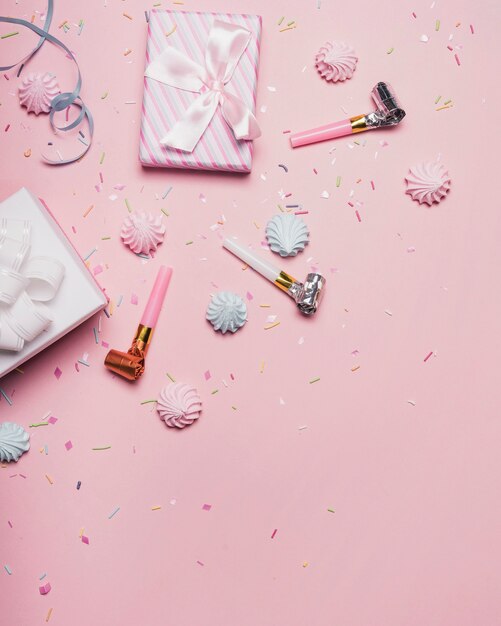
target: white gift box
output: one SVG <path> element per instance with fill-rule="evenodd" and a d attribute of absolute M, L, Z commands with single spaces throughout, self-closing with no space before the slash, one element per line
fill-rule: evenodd
<path fill-rule="evenodd" d="M 0 377 L 4 376 L 78 326 L 107 305 L 108 300 L 82 259 L 71 243 L 46 205 L 23 187 L 17 192 L 0 203 L 0 298 L 4 298 L 0 304 L 1 324 L 0 335 L 15 348 L 17 333 L 27 340 L 20 351 L 0 350 Z M 33 321 L 45 329 L 32 339 L 29 323 Z M 32 307 L 31 296 L 36 303 Z M 12 260 L 9 267 L 6 259 Z M 18 294 L 21 288 L 27 290 Z"/>

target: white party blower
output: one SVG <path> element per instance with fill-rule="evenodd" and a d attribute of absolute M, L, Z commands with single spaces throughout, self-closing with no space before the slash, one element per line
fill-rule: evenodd
<path fill-rule="evenodd" d="M 318 273 L 309 273 L 303 284 L 285 272 L 277 268 L 266 260 L 257 256 L 249 249 L 242 246 L 231 239 L 225 239 L 222 246 L 231 252 L 245 263 L 277 286 L 283 291 L 293 298 L 301 312 L 306 315 L 313 315 L 317 310 L 324 292 L 326 280 L 325 277 Z"/>

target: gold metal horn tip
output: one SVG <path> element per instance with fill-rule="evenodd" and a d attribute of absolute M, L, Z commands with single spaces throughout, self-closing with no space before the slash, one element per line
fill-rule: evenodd
<path fill-rule="evenodd" d="M 367 125 L 366 116 L 364 115 L 359 115 L 354 117 L 350 118 L 350 121 L 352 129 L 352 133 L 362 132 L 363 131 L 367 130 Z"/>
<path fill-rule="evenodd" d="M 277 286 L 281 289 L 286 292 L 290 289 L 293 284 L 297 283 L 297 280 L 285 272 L 281 271 L 278 277 L 274 281 Z"/>
<path fill-rule="evenodd" d="M 137 356 L 145 356 L 148 350 L 152 338 L 153 332 L 153 328 L 145 326 L 140 324 L 137 329 L 136 333 L 130 347 L 128 351 L 129 354 Z"/>

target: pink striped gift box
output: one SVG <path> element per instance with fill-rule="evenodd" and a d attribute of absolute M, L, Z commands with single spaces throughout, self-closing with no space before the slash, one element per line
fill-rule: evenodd
<path fill-rule="evenodd" d="M 252 167 L 253 141 L 235 139 L 234 134 L 225 121 L 219 106 L 207 130 L 191 153 L 160 145 L 160 140 L 173 125 L 181 118 L 188 106 L 200 95 L 169 86 L 145 77 L 140 137 L 140 161 L 144 166 L 241 172 L 250 172 Z M 236 94 L 255 114 L 261 30 L 261 17 L 256 15 L 198 12 L 185 12 L 165 10 L 152 10 L 149 15 L 146 57 L 146 67 L 162 53 L 167 46 L 172 46 L 201 65 L 205 64 L 205 50 L 210 30 L 215 19 L 238 24 L 248 29 L 253 35 L 226 88 Z"/>

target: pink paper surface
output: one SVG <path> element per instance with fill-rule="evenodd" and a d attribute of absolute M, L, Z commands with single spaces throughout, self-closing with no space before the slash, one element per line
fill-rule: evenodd
<path fill-rule="evenodd" d="M 77 152 L 81 143 L 51 135 L 46 117 L 29 116 L 17 105 L 15 71 L 0 77 L 0 175 L 3 198 L 24 185 L 43 197 L 83 256 L 97 247 L 89 261 L 104 268 L 98 279 L 111 299 L 112 317 L 89 321 L 0 382 L 13 406 L 0 397 L 0 419 L 21 423 L 31 434 L 31 450 L 16 463 L 0 469 L 0 594 L 2 622 L 24 626 L 43 624 L 51 607 L 50 626 L 500 626 L 501 484 L 499 369 L 501 302 L 496 271 L 501 265 L 497 127 L 499 10 L 496 3 L 443 0 L 377 4 L 363 0 L 355 8 L 330 1 L 286 2 L 199 0 L 183 8 L 205 11 L 253 12 L 264 16 L 257 112 L 263 135 L 255 144 L 253 172 L 248 176 L 142 168 L 137 160 L 146 37 L 143 2 L 56 2 L 53 31 L 75 51 L 84 76 L 84 96 L 96 119 L 95 142 L 85 160 L 60 170 L 42 165 L 37 154 L 52 140 L 64 156 Z M 300 130 L 371 110 L 370 89 L 380 79 L 392 83 L 408 115 L 398 129 L 368 133 L 292 151 L 285 130 Z M 315 319 L 301 318 L 290 299 L 220 248 L 222 235 L 234 235 L 301 279 L 314 264 L 328 276 L 326 296 Z M 145 377 L 132 386 L 103 370 L 106 346 L 127 349 L 160 264 L 173 266 L 175 274 L 148 354 Z M 279 204 L 299 204 L 312 234 L 310 245 L 297 258 L 281 260 L 261 247 L 266 223 Z M 152 261 L 139 258 L 123 247 L 118 234 L 128 206 L 169 213 L 166 237 Z M 166 374 L 198 387 L 204 410 L 196 424 L 181 431 L 164 427 L 151 402 L 168 380 Z M 454 180 L 447 200 L 430 209 L 406 197 L 404 178 L 410 165 L 440 156 Z M 317 48 L 332 37 L 352 43 L 360 59 L 353 79 L 343 84 L 326 84 L 311 66 Z M 203 318 L 211 293 L 231 289 L 246 299 L 250 321 L 234 337 L 217 335 Z M 27 70 L 54 71 L 63 89 L 73 87 L 73 66 L 47 43 Z M 10 25 L 0 25 L 1 34 L 19 30 L 20 35 L 0 41 L 2 61 L 15 60 L 37 39 Z M 29 18 L 45 5 L 4 1 L 1 13 Z M 46 571 L 53 590 L 45 597 L 38 592 L 40 574 Z M 49 414 L 59 418 L 54 425 L 28 429 Z M 264 331 L 270 314 L 281 324 Z M 89 367 L 73 365 L 87 352 Z M 453 108 L 435 111 L 450 98 Z M 298 28 L 280 32 L 293 19 Z M 69 32 L 56 27 L 68 19 Z M 130 303 L 133 292 L 142 307 Z"/>

